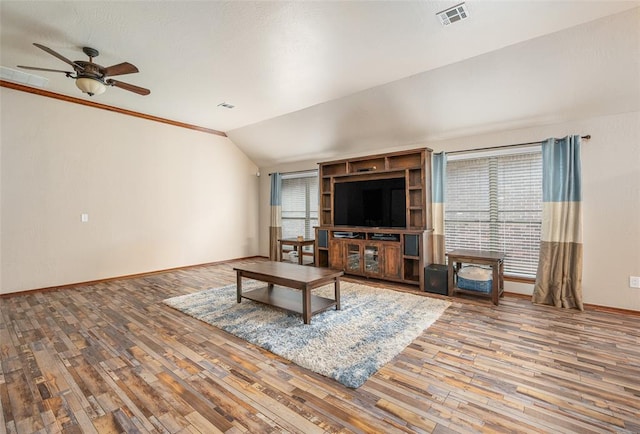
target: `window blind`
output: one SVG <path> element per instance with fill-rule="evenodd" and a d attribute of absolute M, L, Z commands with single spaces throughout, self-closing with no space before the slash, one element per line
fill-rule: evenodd
<path fill-rule="evenodd" d="M 302 235 L 306 238 L 314 238 L 314 226 L 318 226 L 318 175 L 317 171 L 282 174 L 282 234 L 283 238 L 295 238 Z"/>
<path fill-rule="evenodd" d="M 495 250 L 505 253 L 505 274 L 524 277 L 535 277 L 538 261 L 542 213 L 542 158 L 539 149 L 532 152 L 503 155 L 496 155 L 456 160 L 447 163 L 447 183 L 445 213 L 445 241 L 447 251 L 458 249 Z"/>

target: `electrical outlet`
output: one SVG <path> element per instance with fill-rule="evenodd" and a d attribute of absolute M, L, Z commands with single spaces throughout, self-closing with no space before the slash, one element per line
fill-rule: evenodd
<path fill-rule="evenodd" d="M 640 288 L 640 277 L 638 276 L 630 276 L 629 279 L 629 286 L 632 288 Z"/>

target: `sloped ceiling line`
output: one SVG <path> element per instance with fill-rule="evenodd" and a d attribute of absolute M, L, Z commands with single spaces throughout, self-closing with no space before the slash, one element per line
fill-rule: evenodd
<path fill-rule="evenodd" d="M 118 113 L 121 114 L 148 120 L 197 131 L 220 136 L 227 137 L 226 133 L 216 130 L 199 126 L 176 121 L 116 107 L 95 102 L 84 99 L 68 96 L 45 90 L 3 80 L 0 80 L 0 87 L 4 87 L 12 89 L 55 99 Z"/>

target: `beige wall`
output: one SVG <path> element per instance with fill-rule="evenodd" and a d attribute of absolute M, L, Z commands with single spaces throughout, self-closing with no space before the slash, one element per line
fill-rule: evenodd
<path fill-rule="evenodd" d="M 1 132 L 0 139 L 0 294 L 260 254 L 268 256 L 269 173 L 278 170 L 283 172 L 316 168 L 316 160 L 262 168 L 258 179 L 256 166 L 228 139 L 11 90 L 0 87 Z M 629 275 L 640 275 L 640 115 L 635 112 L 429 143 L 418 143 L 382 150 L 375 153 L 424 146 L 447 151 L 522 142 L 570 134 L 591 134 L 593 138 L 583 145 L 584 257 L 584 302 L 640 311 L 640 290 L 628 288 Z M 507 283 L 507 291 L 531 294 L 531 285 Z M 90 214 L 88 223 L 79 222 L 82 212 Z M 337 153 L 329 159 L 354 156 Z"/>
<path fill-rule="evenodd" d="M 640 276 L 640 112 L 623 114 L 551 124 L 529 128 L 426 143 L 419 143 L 385 150 L 409 149 L 424 146 L 440 151 L 450 151 L 533 141 L 553 137 L 561 137 L 571 134 L 592 134 L 592 139 L 585 142 L 582 148 L 584 227 L 583 295 L 586 303 L 640 311 L 640 289 L 629 288 L 629 275 Z M 260 183 L 261 200 L 260 209 L 260 252 L 264 255 L 268 254 L 269 196 L 269 176 L 262 176 Z M 278 170 L 282 172 L 317 168 L 315 160 L 260 169 L 265 174 Z M 532 294 L 532 285 L 507 282 L 506 290 L 517 293 Z M 347 157 L 353 155 L 336 155 L 328 159 Z"/>
<path fill-rule="evenodd" d="M 1 88 L 1 131 L 0 294 L 249 256 L 258 254 L 258 188 L 257 167 L 229 139 L 7 89 Z M 81 223 L 81 213 L 89 214 L 88 223 Z"/>

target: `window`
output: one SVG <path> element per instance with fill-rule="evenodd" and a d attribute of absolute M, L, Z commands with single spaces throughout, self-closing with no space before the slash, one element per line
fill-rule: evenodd
<path fill-rule="evenodd" d="M 453 156 L 447 163 L 447 184 L 445 214 L 445 241 L 447 250 L 462 249 L 491 250 L 505 252 L 505 274 L 523 277 L 535 277 L 538 261 L 542 213 L 542 158 L 540 149 L 533 150 L 529 148 L 516 153 L 474 157 L 469 155 L 457 158 Z"/>
<path fill-rule="evenodd" d="M 314 238 L 314 226 L 318 226 L 318 175 L 317 171 L 286 173 L 282 175 L 282 238 L 295 238 L 301 235 L 307 238 Z"/>

